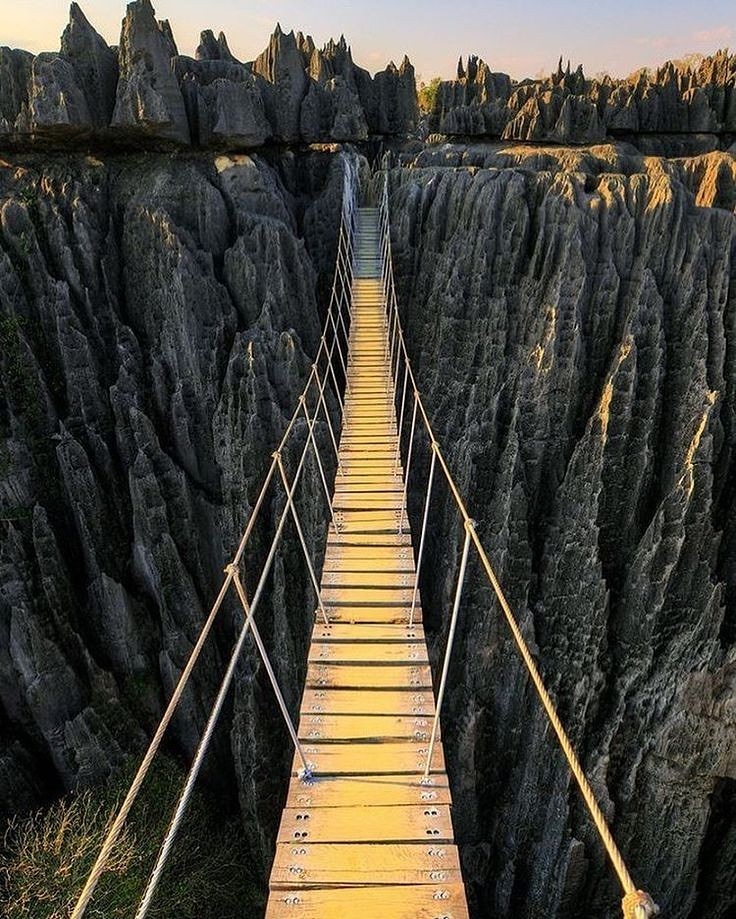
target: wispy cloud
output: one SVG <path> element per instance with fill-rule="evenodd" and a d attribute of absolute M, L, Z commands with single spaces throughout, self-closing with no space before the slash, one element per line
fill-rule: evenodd
<path fill-rule="evenodd" d="M 658 50 L 663 50 L 672 47 L 677 44 L 676 40 L 670 36 L 664 35 L 658 35 L 656 36 L 642 36 L 634 38 L 634 43 L 639 46 L 646 47 Z"/>
<path fill-rule="evenodd" d="M 693 36 L 694 40 L 699 43 L 710 45 L 721 43 L 727 43 L 736 37 L 736 30 L 731 26 L 725 24 L 715 28 L 696 31 Z"/>

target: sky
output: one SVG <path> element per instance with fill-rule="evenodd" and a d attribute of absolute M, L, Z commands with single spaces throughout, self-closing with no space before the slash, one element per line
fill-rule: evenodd
<path fill-rule="evenodd" d="M 277 20 L 287 32 L 292 28 L 311 34 L 319 46 L 343 32 L 352 46 L 354 61 L 372 72 L 384 68 L 390 59 L 398 63 L 408 53 L 420 79 L 428 81 L 434 76 L 454 77 L 458 56 L 476 53 L 494 69 L 521 78 L 551 72 L 561 54 L 575 66 L 581 62 L 588 76 L 605 71 L 616 77 L 694 52 L 709 53 L 721 47 L 736 47 L 736 5 L 733 0 L 636 0 L 598 0 L 586 3 L 567 0 L 502 0 L 437 2 L 409 0 L 317 0 L 285 2 L 254 0 L 153 0 L 158 18 L 169 18 L 181 53 L 192 55 L 202 29 L 224 30 L 233 53 L 242 60 L 252 60 L 264 48 Z M 66 0 L 0 0 L 0 44 L 35 51 L 58 50 L 60 36 L 69 14 Z M 126 4 L 121 0 L 78 0 L 91 23 L 110 44 L 117 44 Z"/>

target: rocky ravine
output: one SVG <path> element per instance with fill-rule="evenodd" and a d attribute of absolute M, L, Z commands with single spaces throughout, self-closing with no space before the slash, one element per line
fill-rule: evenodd
<path fill-rule="evenodd" d="M 0 813 L 23 812 L 65 789 L 103 779 L 139 750 L 156 723 L 221 583 L 223 566 L 235 547 L 273 450 L 294 407 L 320 336 L 314 265 L 332 259 L 342 186 L 341 157 L 283 157 L 275 166 L 251 157 L 146 156 L 125 158 L 47 157 L 0 163 L 0 795 Z M 251 648 L 239 672 L 237 689 L 209 761 L 209 781 L 239 800 L 256 863 L 264 875 L 290 764 L 289 745 Z M 291 705 L 301 690 L 313 601 L 292 533 L 276 561 L 261 624 Z M 241 615 L 232 604 L 222 612 L 220 629 L 208 646 L 170 732 L 170 748 L 191 758 Z M 308 464 L 302 509 L 304 529 L 317 547 L 324 542 L 324 521 L 314 502 L 316 469 Z M 272 492 L 248 559 L 254 572 L 282 498 Z M 302 237 L 310 236 L 311 258 Z"/>
<path fill-rule="evenodd" d="M 160 150 L 132 155 L 3 154 L 0 181 L 0 811 L 23 811 L 76 784 L 99 781 L 144 744 L 182 667 L 316 347 L 324 285 L 330 273 L 341 185 L 339 158 L 326 153 L 272 152 L 269 158 L 159 151 L 199 144 L 246 146 L 272 138 L 284 140 L 405 132 L 410 71 L 366 81 L 356 69 L 346 92 L 349 53 L 342 42 L 315 53 L 306 40 L 280 33 L 253 66 L 232 61 L 224 39 L 205 34 L 196 61 L 176 55 L 169 26 L 156 22 L 148 0 L 130 6 L 119 51 L 108 48 L 74 10 L 60 55 L 0 54 L 0 105 L 6 139 L 138 144 Z M 399 155 L 391 177 L 395 258 L 409 340 L 429 407 L 486 541 L 637 878 L 676 919 L 725 919 L 734 905 L 736 542 L 734 518 L 734 156 L 722 153 L 682 160 L 647 158 L 625 144 L 578 149 L 491 145 L 427 147 Z M 491 600 L 474 571 L 467 596 L 447 713 L 446 735 L 466 877 L 477 917 L 617 916 L 617 890 Z M 256 661 L 246 657 L 205 778 L 238 802 L 251 851 L 264 879 L 291 756 Z M 279 557 L 262 622 L 291 704 L 299 696 L 312 601 L 293 538 Z M 173 751 L 191 757 L 238 614 L 229 607 L 170 735 Z M 450 506 L 440 492 L 425 599 L 438 655 L 459 546 Z M 307 496 L 302 513 L 311 538 L 320 545 L 325 518 Z M 263 552 L 278 499 L 273 499 L 254 543 L 254 564 Z M 87 112 L 81 136 L 72 111 Z"/>
<path fill-rule="evenodd" d="M 727 917 L 736 909 L 736 525 L 734 498 L 736 430 L 736 161 L 726 153 L 685 160 L 648 159 L 626 146 L 584 149 L 446 146 L 392 170 L 390 178 L 394 255 L 410 348 L 427 403 L 483 537 L 638 882 L 653 893 L 670 919 Z M 495 604 L 475 569 L 461 620 L 445 723 L 456 827 L 476 916 L 615 917 L 618 890 Z M 437 657 L 442 650 L 461 538 L 449 499 L 443 496 L 423 592 Z M 426 465 L 412 485 L 416 518 Z"/>

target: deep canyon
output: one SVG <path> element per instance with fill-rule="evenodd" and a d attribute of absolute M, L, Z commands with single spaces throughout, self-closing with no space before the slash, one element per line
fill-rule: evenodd
<path fill-rule="evenodd" d="M 432 111 L 420 113 L 409 59 L 372 77 L 354 64 L 346 41 L 317 50 L 309 37 L 279 31 L 252 65 L 234 60 L 224 37 L 204 32 L 196 59 L 179 56 L 168 23 L 158 23 L 148 0 L 129 5 L 119 48 L 108 48 L 75 4 L 59 55 L 0 50 L 0 819 L 28 812 L 70 790 L 102 783 L 141 753 L 192 647 L 317 349 L 333 270 L 345 158 L 356 162 L 367 197 L 388 177 L 394 264 L 408 346 L 432 420 L 500 577 L 637 881 L 672 919 L 726 919 L 736 911 L 736 60 L 724 51 L 686 72 L 671 64 L 634 81 L 590 80 L 570 69 L 518 85 L 473 58 L 439 89 Z M 496 606 L 478 570 L 471 567 L 443 724 L 465 880 L 474 917 L 605 917 L 618 915 L 618 890 Z M 264 889 L 292 754 L 254 650 L 246 653 L 203 780 L 240 819 L 256 875 Z M 301 692 L 314 600 L 293 532 L 277 557 L 260 625 L 292 710 Z M 438 491 L 422 588 L 433 665 L 442 652 L 462 537 L 448 494 Z M 191 760 L 231 644 L 239 612 L 228 603 L 169 733 L 167 751 Z M 316 468 L 310 464 L 299 503 L 309 542 L 320 552 L 326 528 Z M 274 493 L 249 557 L 255 572 L 283 497 Z M 427 463 L 420 462 L 411 480 L 410 513 L 417 524 Z M 258 896 L 241 915 L 258 914 Z"/>

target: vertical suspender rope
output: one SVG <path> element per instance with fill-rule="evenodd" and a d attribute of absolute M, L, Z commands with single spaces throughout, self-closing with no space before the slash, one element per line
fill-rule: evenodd
<path fill-rule="evenodd" d="M 293 499 L 294 486 L 290 486 L 283 464 L 281 454 L 277 454 L 277 461 L 280 474 L 286 495 L 287 507 L 290 509 L 299 540 L 308 569 L 309 575 L 317 598 L 318 608 L 326 625 L 329 625 L 329 620 L 322 601 L 320 589 L 298 515 Z M 308 438 L 307 445 L 311 442 Z"/>
<path fill-rule="evenodd" d="M 437 697 L 431 737 L 425 766 L 424 781 L 428 780 L 439 726 L 440 713 L 444 697 L 452 652 L 469 553 L 473 525 L 472 521 L 465 521 L 465 535 L 460 566 L 454 600 L 439 689 Z"/>
<path fill-rule="evenodd" d="M 407 456 L 407 464 L 404 473 L 403 497 L 401 515 L 399 526 L 399 535 L 403 534 L 404 517 L 407 512 L 408 489 L 410 476 L 415 435 L 418 405 L 418 395 L 415 390 L 411 425 Z"/>
<path fill-rule="evenodd" d="M 417 559 L 414 586 L 409 621 L 409 625 L 413 627 L 414 621 L 414 614 L 417 602 L 420 576 L 424 553 L 429 512 L 436 464 L 437 452 L 437 446 L 435 442 L 432 442 L 431 449 L 432 454 L 426 492 L 422 524 L 419 548 Z"/>

